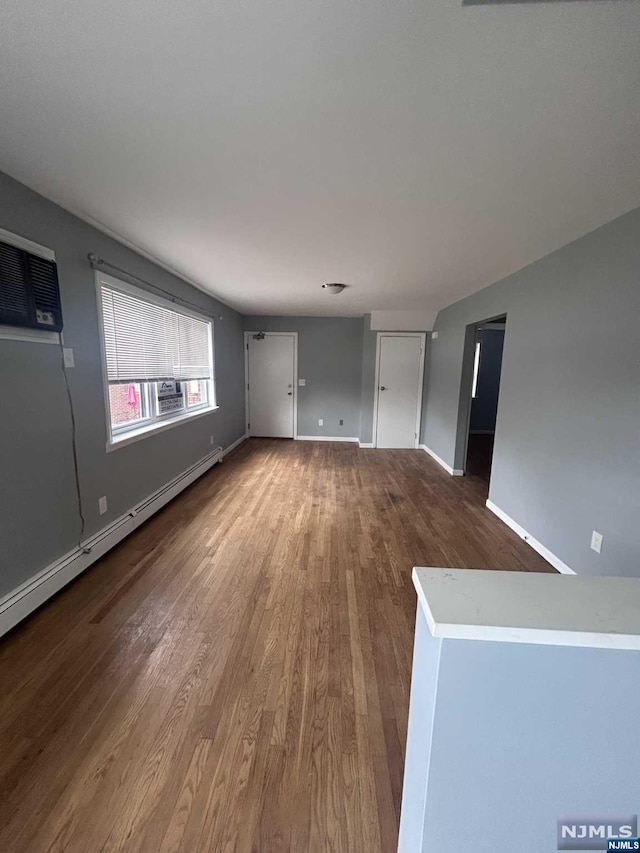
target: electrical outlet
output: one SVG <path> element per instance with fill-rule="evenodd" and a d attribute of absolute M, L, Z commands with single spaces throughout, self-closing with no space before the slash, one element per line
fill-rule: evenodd
<path fill-rule="evenodd" d="M 306 384 L 306 379 L 299 379 L 298 382 L 299 386 L 305 386 Z"/>
<path fill-rule="evenodd" d="M 99 512 L 101 516 L 106 513 L 108 509 L 107 497 L 105 496 L 100 497 L 98 502 L 99 506 Z"/>
<path fill-rule="evenodd" d="M 319 419 L 318 424 L 319 426 L 323 426 L 323 419 Z"/>
<path fill-rule="evenodd" d="M 592 532 L 591 545 L 591 549 L 600 554 L 602 546 L 603 539 L 603 535 L 594 530 Z"/>
<path fill-rule="evenodd" d="M 63 350 L 64 366 L 67 368 L 71 368 L 75 367 L 74 354 L 73 349 L 65 347 Z"/>
<path fill-rule="evenodd" d="M 342 419 L 339 420 L 339 425 L 342 426 L 343 426 L 344 422 L 344 420 Z"/>

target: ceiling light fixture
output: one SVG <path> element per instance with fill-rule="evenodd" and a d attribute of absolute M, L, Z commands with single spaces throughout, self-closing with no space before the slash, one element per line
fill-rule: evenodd
<path fill-rule="evenodd" d="M 322 285 L 322 288 L 326 290 L 331 294 L 336 295 L 340 293 L 345 289 L 347 285 L 340 283 L 326 283 Z"/>

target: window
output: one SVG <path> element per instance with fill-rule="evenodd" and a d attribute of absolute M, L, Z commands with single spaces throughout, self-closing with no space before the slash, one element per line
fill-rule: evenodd
<path fill-rule="evenodd" d="M 481 343 L 479 340 L 475 345 L 473 373 L 472 394 L 473 400 L 477 397 L 481 352 Z"/>
<path fill-rule="evenodd" d="M 167 428 L 185 419 L 209 412 L 215 408 L 213 356 L 213 324 L 211 319 L 106 275 L 98 275 L 98 284 L 105 381 L 107 393 L 110 445 L 126 443 L 149 432 Z"/>

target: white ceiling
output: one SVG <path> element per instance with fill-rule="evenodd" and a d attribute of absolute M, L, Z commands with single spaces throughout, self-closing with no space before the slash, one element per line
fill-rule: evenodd
<path fill-rule="evenodd" d="M 482 287 L 640 204 L 640 2 L 627 0 L 462 7 L 460 0 L 163 0 L 84 0 L 80 3 L 33 0 L 4 0 L 0 33 L 0 167 L 63 206 L 115 232 L 246 313 L 356 314 L 375 309 L 438 309 Z M 346 281 L 350 288 L 335 298 L 319 289 L 324 281 Z"/>

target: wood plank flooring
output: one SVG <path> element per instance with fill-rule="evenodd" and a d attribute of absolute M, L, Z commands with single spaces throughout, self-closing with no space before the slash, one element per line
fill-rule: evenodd
<path fill-rule="evenodd" d="M 0 643 L 0 849 L 5 853 L 113 853 L 199 853 L 203 851 L 335 851 L 373 853 L 396 850 L 412 651 L 415 597 L 410 578 L 412 565 L 549 571 L 553 570 L 484 507 L 485 484 L 473 478 L 450 478 L 422 451 L 360 451 L 356 445 L 250 439 Z"/>

